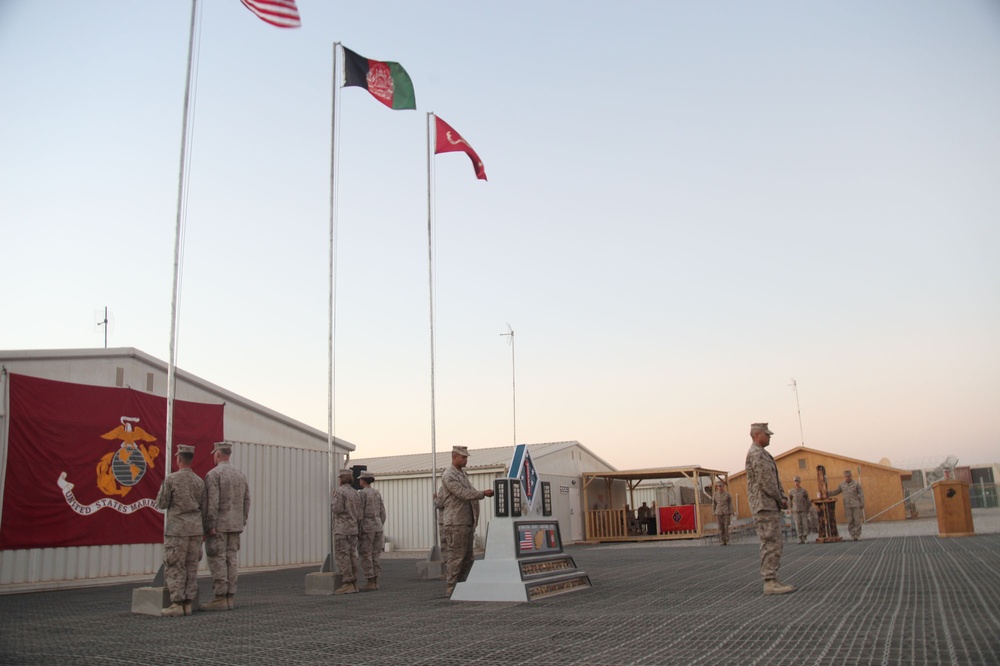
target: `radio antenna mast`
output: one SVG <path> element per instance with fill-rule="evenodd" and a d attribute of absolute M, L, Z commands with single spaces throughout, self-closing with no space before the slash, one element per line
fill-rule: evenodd
<path fill-rule="evenodd" d="M 512 367 L 512 400 L 513 430 L 514 446 L 517 446 L 516 427 L 516 376 L 515 361 L 514 332 L 508 321 L 507 326 L 509 332 L 500 334 L 502 338 L 506 336 L 508 345 L 511 347 Z"/>
<path fill-rule="evenodd" d="M 799 404 L 799 398 L 797 388 L 797 381 L 793 378 L 791 380 L 792 383 L 788 386 L 792 387 L 795 393 L 799 424 L 800 428 L 800 437 L 801 445 L 804 446 L 804 437 L 803 433 L 802 426 L 801 410 Z"/>

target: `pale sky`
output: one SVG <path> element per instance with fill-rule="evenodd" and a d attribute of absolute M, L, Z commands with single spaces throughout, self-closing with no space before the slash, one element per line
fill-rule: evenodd
<path fill-rule="evenodd" d="M 483 159 L 490 182 L 477 181 L 465 154 L 434 157 L 437 448 L 514 444 L 511 349 L 500 334 L 515 329 L 517 442 L 578 441 L 620 469 L 695 464 L 732 471 L 742 469 L 752 421 L 770 421 L 776 455 L 802 442 L 792 380 L 797 380 L 805 445 L 875 462 L 918 463 L 953 454 L 964 464 L 1000 461 L 1000 5 L 988 0 L 848 2 L 338 2 L 299 0 L 303 28 L 286 31 L 266 25 L 235 0 L 205 0 L 202 6 L 178 347 L 178 367 L 325 431 L 327 420 L 327 322 L 332 44 L 338 41 L 367 58 L 400 61 L 414 81 L 418 110 L 391 111 L 359 88 L 340 89 L 335 433 L 365 457 L 430 451 L 430 362 L 427 245 L 427 112 L 435 112 L 465 137 Z M 190 4 L 179 0 L 3 0 L 0 4 L 0 318 L 0 349 L 96 348 L 105 343 L 95 315 L 107 305 L 114 320 L 108 343 L 168 359 L 171 271 Z"/>

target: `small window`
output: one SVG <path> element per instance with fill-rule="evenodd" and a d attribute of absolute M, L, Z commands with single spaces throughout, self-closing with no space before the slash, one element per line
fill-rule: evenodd
<path fill-rule="evenodd" d="M 152 372 L 148 372 L 146 378 L 146 388 L 147 392 L 153 392 L 154 386 L 154 375 Z"/>
<path fill-rule="evenodd" d="M 124 387 L 124 368 L 120 367 L 116 367 L 116 387 Z"/>
<path fill-rule="evenodd" d="M 800 470 L 804 470 L 807 469 L 807 463 L 806 459 L 802 458 L 798 460 L 798 465 Z"/>

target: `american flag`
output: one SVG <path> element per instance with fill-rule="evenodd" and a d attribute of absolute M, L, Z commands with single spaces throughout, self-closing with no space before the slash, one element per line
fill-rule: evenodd
<path fill-rule="evenodd" d="M 519 549 L 522 551 L 529 551 L 534 549 L 534 544 L 532 532 L 531 530 L 520 530 L 520 534 Z"/>
<path fill-rule="evenodd" d="M 301 26 L 300 17 L 295 0 L 240 0 L 248 9 L 264 21 L 272 25 L 283 28 L 297 28 Z"/>

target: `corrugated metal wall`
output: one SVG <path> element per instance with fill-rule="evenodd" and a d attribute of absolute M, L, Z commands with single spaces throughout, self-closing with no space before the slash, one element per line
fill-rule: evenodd
<path fill-rule="evenodd" d="M 381 493 L 386 507 L 387 517 L 384 532 L 387 541 L 392 543 L 393 549 L 410 550 L 430 549 L 433 541 L 433 522 L 437 520 L 433 505 L 433 491 L 431 477 L 429 473 L 425 476 L 403 477 L 376 477 L 375 486 Z M 477 529 L 478 545 L 485 544 L 487 522 L 493 517 L 493 501 L 488 498 L 480 502 L 481 512 Z M 481 490 L 492 489 L 494 480 L 503 474 L 497 472 L 469 473 L 469 479 L 474 487 Z M 440 486 L 440 473 L 436 479 Z"/>
<path fill-rule="evenodd" d="M 324 452 L 272 445 L 234 442 L 232 463 L 246 474 L 251 491 L 251 507 L 249 519 L 241 541 L 240 566 L 248 568 L 321 563 L 329 549 L 328 496 L 328 454 Z M 81 547 L 0 551 L 0 586 L 16 586 L 16 590 L 49 587 L 59 582 L 114 582 L 114 578 L 155 575 L 162 561 L 162 543 Z M 344 460 L 344 452 L 337 450 L 338 465 Z M 207 573 L 207 565 L 202 560 L 202 573 Z"/>

